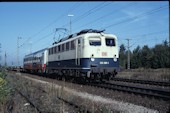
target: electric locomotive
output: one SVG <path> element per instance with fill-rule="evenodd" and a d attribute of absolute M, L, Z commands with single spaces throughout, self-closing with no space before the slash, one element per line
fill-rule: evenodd
<path fill-rule="evenodd" d="M 117 38 L 115 35 L 109 34 L 104 33 L 104 31 L 90 29 L 86 29 L 74 34 L 70 35 L 67 37 L 62 39 L 50 47 L 48 49 L 48 56 L 47 69 L 48 73 L 55 73 L 60 77 L 64 76 L 66 78 L 75 77 L 82 78 L 90 80 L 101 80 L 105 79 L 109 80 L 115 76 L 119 68 L 119 62 L 118 45 Z"/>

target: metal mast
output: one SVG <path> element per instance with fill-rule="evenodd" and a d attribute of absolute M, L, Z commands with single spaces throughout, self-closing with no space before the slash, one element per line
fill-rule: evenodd
<path fill-rule="evenodd" d="M 19 39 L 21 39 L 21 37 L 18 37 L 17 40 L 17 65 L 19 66 L 20 65 L 19 58 Z"/>
<path fill-rule="evenodd" d="M 129 45 L 129 40 L 131 39 L 126 39 L 128 42 L 128 47 L 127 45 L 128 49 L 128 54 L 127 61 L 128 65 L 127 69 L 130 69 L 130 49 L 129 51 L 130 46 Z"/>

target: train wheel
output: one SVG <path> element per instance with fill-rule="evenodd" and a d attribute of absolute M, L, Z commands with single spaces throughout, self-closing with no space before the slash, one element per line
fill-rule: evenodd
<path fill-rule="evenodd" d="M 112 79 L 112 75 L 111 74 L 107 74 L 107 79 L 106 77 L 107 81 L 113 80 Z"/>

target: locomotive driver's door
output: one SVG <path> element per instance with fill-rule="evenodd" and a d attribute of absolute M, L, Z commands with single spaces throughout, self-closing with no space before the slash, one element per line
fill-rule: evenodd
<path fill-rule="evenodd" d="M 76 65 L 80 65 L 81 51 L 81 38 L 78 38 L 76 41 Z"/>

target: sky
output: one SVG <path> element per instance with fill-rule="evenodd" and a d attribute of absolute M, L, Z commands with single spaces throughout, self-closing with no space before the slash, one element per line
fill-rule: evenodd
<path fill-rule="evenodd" d="M 5 52 L 6 54 L 6 60 L 8 66 L 13 66 L 18 65 L 17 56 L 19 56 L 19 64 L 23 66 L 23 60 L 24 56 L 32 52 L 35 52 L 44 48 L 51 46 L 53 42 L 58 40 L 70 33 L 70 20 L 71 22 L 71 33 L 75 33 L 80 31 L 84 29 L 95 29 L 100 30 L 105 29 L 105 32 L 116 35 L 118 38 L 118 42 L 119 46 L 123 44 L 127 47 L 127 39 L 129 39 L 130 47 L 131 51 L 138 46 L 142 47 L 146 45 L 153 48 L 157 44 L 161 44 L 165 40 L 169 41 L 169 1 L 128 1 L 93 1 L 95 2 L 87 1 L 85 2 L 81 1 L 77 2 L 73 1 L 71 2 L 0 2 L 0 54 L 0 64 L 4 66 L 5 60 Z M 67 28 L 67 33 L 62 30 L 56 32 L 56 28 Z M 19 47 L 19 52 L 17 52 L 17 47 Z M 74 16 L 67 16 L 72 15 Z"/>

